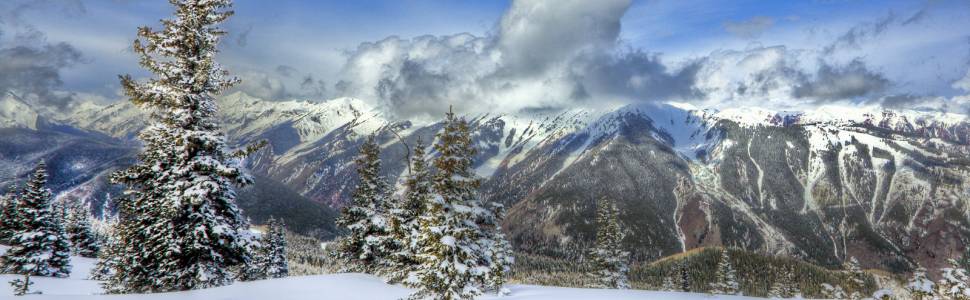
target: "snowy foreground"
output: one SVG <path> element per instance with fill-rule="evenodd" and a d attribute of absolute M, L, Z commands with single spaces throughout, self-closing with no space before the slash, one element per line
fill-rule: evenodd
<path fill-rule="evenodd" d="M 98 282 L 85 279 L 95 260 L 86 258 L 72 257 L 73 272 L 70 278 L 56 278 L 30 277 L 35 283 L 32 287 L 33 291 L 41 290 L 43 295 L 14 296 L 10 286 L 5 283 L 19 276 L 12 275 L 0 275 L 0 299 L 143 299 L 175 300 L 180 299 L 219 300 L 303 300 L 355 300 L 402 299 L 411 292 L 407 288 L 385 284 L 380 278 L 363 274 L 342 274 L 303 276 L 248 282 L 240 282 L 230 286 L 193 291 L 157 294 L 123 295 L 99 295 L 101 290 Z M 520 285 L 510 285 L 511 295 L 503 297 L 483 296 L 478 299 L 533 300 L 608 299 L 612 300 L 675 299 L 754 299 L 749 297 L 717 296 L 702 294 L 629 290 L 603 290 Z"/>

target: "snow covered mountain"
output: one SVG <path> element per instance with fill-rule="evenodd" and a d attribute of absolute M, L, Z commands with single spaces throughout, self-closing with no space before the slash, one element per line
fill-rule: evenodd
<path fill-rule="evenodd" d="M 970 194 L 970 126 L 965 115 L 824 106 L 812 111 L 796 112 L 749 108 L 718 111 L 699 109 L 686 104 L 658 104 L 648 103 L 601 111 L 578 110 L 510 115 L 470 115 L 479 152 L 475 170 L 485 178 L 481 191 L 488 200 L 505 203 L 510 209 L 505 227 L 517 248 L 542 254 L 577 255 L 593 238 L 594 200 L 607 196 L 618 201 L 628 246 L 638 259 L 650 259 L 701 246 L 728 245 L 775 254 L 787 254 L 825 265 L 835 265 L 853 255 L 866 266 L 905 271 L 918 262 L 931 269 L 958 253 L 970 232 L 968 216 Z M 343 98 L 320 103 L 300 101 L 268 102 L 238 92 L 219 99 L 225 131 L 240 145 L 264 139 L 270 144 L 247 161 L 255 174 L 308 201 L 336 209 L 345 204 L 356 181 L 352 160 L 365 134 L 376 133 L 383 149 L 384 175 L 394 182 L 407 172 L 406 159 L 418 137 L 430 144 L 441 125 L 393 120 L 359 99 Z M 5 142 L 1 162 L 13 171 L 2 174 L 1 182 L 12 183 L 37 160 L 63 154 L 52 150 L 74 138 L 132 151 L 132 138 L 143 125 L 142 115 L 131 104 L 84 105 L 69 112 L 37 112 L 9 97 L 0 103 L 0 123 L 8 132 L 30 133 L 40 146 L 27 148 L 28 142 Z M 83 198 L 103 199 L 106 167 L 85 175 L 68 174 L 60 191 Z M 79 157 L 115 167 L 125 164 L 117 155 L 89 158 L 81 153 Z"/>

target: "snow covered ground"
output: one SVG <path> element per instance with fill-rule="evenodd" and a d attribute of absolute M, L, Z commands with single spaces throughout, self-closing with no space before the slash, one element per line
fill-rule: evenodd
<path fill-rule="evenodd" d="M 71 256 L 72 272 L 70 278 L 30 277 L 34 284 L 31 288 L 31 292 L 42 291 L 41 295 L 29 295 L 22 297 L 13 296 L 12 287 L 6 283 L 22 276 L 16 275 L 0 275 L 0 299 L 35 299 L 84 300 L 89 299 L 142 300 L 173 300 L 186 299 L 209 300 L 354 300 L 378 300 L 382 299 L 395 300 L 407 297 L 411 292 L 408 288 L 384 283 L 382 279 L 371 275 L 351 273 L 308 276 L 299 276 L 250 282 L 238 282 L 230 286 L 194 291 L 154 294 L 118 295 L 103 295 L 99 281 L 87 280 L 88 275 L 95 264 L 96 259 Z M 723 296 L 690 293 L 569 288 L 525 285 L 510 285 L 511 295 L 500 297 L 486 295 L 477 299 L 528 300 L 563 300 L 580 299 L 584 300 L 607 299 L 613 300 L 654 299 L 659 300 L 690 299 L 756 299 L 749 297 Z M 9 247 L 0 245 L 0 255 Z"/>
<path fill-rule="evenodd" d="M 157 294 L 129 295 L 97 295 L 100 291 L 97 283 L 93 281 L 73 279 L 41 279 L 34 285 L 35 289 L 44 291 L 44 295 L 31 295 L 24 299 L 111 299 L 166 300 L 187 299 L 210 300 L 232 299 L 245 300 L 262 300 L 266 299 L 281 300 L 356 300 L 398 299 L 405 298 L 411 290 L 398 286 L 386 285 L 380 278 L 363 274 L 334 274 L 330 275 L 302 276 L 251 282 L 242 282 L 229 286 L 202 290 Z M 628 290 L 606 290 L 567 288 L 520 285 L 511 285 L 511 295 L 503 297 L 483 296 L 478 299 L 532 300 L 609 299 L 613 300 L 672 299 L 752 299 L 747 297 L 713 296 L 702 294 L 675 293 Z M 0 299 L 20 299 L 12 295 L 9 286 L 3 286 L 4 295 Z M 3 280 L 11 280 L 13 276 L 4 275 Z"/>
<path fill-rule="evenodd" d="M 87 275 L 95 263 L 95 259 L 72 257 L 73 270 L 70 278 L 58 278 L 30 277 L 35 283 L 32 287 L 32 291 L 43 291 L 42 295 L 30 295 L 22 297 L 13 296 L 12 288 L 6 283 L 21 276 L 14 275 L 0 275 L 0 299 L 37 299 L 80 300 L 92 299 L 139 300 L 172 300 L 187 299 L 210 300 L 357 300 L 402 299 L 411 292 L 405 287 L 385 284 L 380 278 L 364 274 L 337 274 L 293 277 L 249 282 L 239 282 L 230 286 L 201 290 L 156 294 L 120 295 L 101 295 L 101 289 L 98 281 L 86 280 Z M 724 296 L 714 296 L 703 294 L 630 290 L 609 290 L 570 288 L 523 285 L 510 285 L 511 294 L 503 297 L 483 296 L 477 299 L 528 300 L 592 300 L 599 299 L 622 300 L 642 300 L 647 299 L 666 300 L 683 299 L 687 300 L 736 299 L 755 299 L 748 297 Z M 0 246 L 0 252 L 6 251 L 6 247 Z"/>

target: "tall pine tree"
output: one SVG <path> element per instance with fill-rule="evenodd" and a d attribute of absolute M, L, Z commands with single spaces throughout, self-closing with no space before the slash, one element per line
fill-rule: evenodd
<path fill-rule="evenodd" d="M 737 275 L 730 261 L 729 253 L 727 249 L 723 249 L 721 252 L 721 257 L 718 264 L 715 282 L 711 283 L 711 292 L 715 294 L 736 295 L 740 294 L 740 286 L 737 280 Z"/>
<path fill-rule="evenodd" d="M 18 274 L 26 274 L 40 276 L 67 277 L 71 271 L 70 258 L 70 245 L 62 227 L 52 209 L 52 195 L 50 189 L 45 186 L 47 182 L 46 163 L 40 162 L 25 187 L 18 206 L 19 220 L 23 223 L 11 239 L 11 247 L 3 256 L 4 270 Z"/>
<path fill-rule="evenodd" d="M 790 298 L 800 296 L 801 293 L 794 278 L 794 273 L 791 267 L 780 266 L 775 274 L 774 282 L 769 290 L 768 296 L 771 298 Z"/>
<path fill-rule="evenodd" d="M 501 235 L 489 232 L 492 223 L 499 224 L 493 210 L 479 199 L 477 192 L 480 182 L 472 170 L 472 160 L 476 151 L 472 144 L 469 128 L 466 121 L 449 112 L 445 121 L 443 130 L 437 135 L 438 141 L 434 148 L 438 154 L 434 161 L 436 172 L 433 176 L 434 197 L 426 205 L 424 214 L 419 218 L 420 229 L 415 241 L 419 266 L 415 273 L 416 283 L 410 284 L 417 290 L 410 296 L 415 299 L 427 298 L 442 299 L 469 299 L 491 288 L 489 282 L 499 282 L 490 276 L 501 262 L 495 259 L 493 250 L 489 248 L 505 242 L 494 239 Z"/>
<path fill-rule="evenodd" d="M 289 276 L 289 270 L 286 252 L 287 243 L 285 237 L 285 229 L 281 221 L 271 218 L 268 223 L 268 229 L 261 242 L 264 248 L 262 272 L 268 278 L 283 278 Z"/>
<path fill-rule="evenodd" d="M 380 147 L 377 143 L 375 136 L 370 135 L 360 147 L 359 154 L 355 161 L 359 178 L 359 182 L 353 194 L 351 203 L 344 207 L 340 216 L 337 220 L 337 224 L 347 229 L 348 233 L 338 241 L 338 254 L 345 262 L 345 271 L 379 273 L 389 264 L 388 257 L 390 239 L 388 229 L 387 211 L 388 185 L 380 174 Z"/>
<path fill-rule="evenodd" d="M 226 33 L 216 26 L 231 16 L 230 0 L 169 0 L 175 10 L 173 19 L 161 20 L 163 29 L 156 31 L 148 27 L 140 27 L 133 49 L 140 58 L 140 65 L 156 76 L 145 81 L 136 81 L 129 76 L 121 76 L 121 85 L 131 102 L 150 112 L 148 126 L 138 135 L 144 147 L 136 165 L 112 175 L 112 181 L 127 186 L 126 195 L 118 204 L 121 223 L 118 228 L 120 239 L 119 251 L 120 259 L 105 288 L 111 293 L 156 292 L 204 288 L 224 285 L 233 281 L 228 267 L 248 261 L 248 255 L 241 232 L 249 228 L 236 205 L 234 187 L 251 183 L 251 178 L 242 171 L 239 160 L 254 148 L 235 153 L 228 152 L 225 138 L 216 122 L 217 109 L 214 96 L 237 82 L 213 60 L 219 40 Z"/>
<path fill-rule="evenodd" d="M 594 267 L 592 276 L 596 279 L 597 287 L 615 289 L 629 289 L 630 287 L 627 276 L 629 255 L 627 251 L 622 250 L 622 243 L 623 235 L 618 220 L 618 211 L 614 203 L 604 198 L 597 202 L 597 225 L 596 244 L 590 253 Z"/>
<path fill-rule="evenodd" d="M 405 191 L 403 196 L 395 198 L 390 210 L 390 234 L 395 242 L 395 250 L 390 254 L 391 264 L 391 269 L 388 275 L 390 282 L 398 282 L 409 279 L 419 264 L 416 257 L 416 236 L 420 227 L 418 221 L 419 217 L 424 214 L 426 205 L 431 201 L 433 190 L 431 174 L 425 161 L 425 146 L 419 137 L 412 154 L 410 172 L 405 182 Z"/>
<path fill-rule="evenodd" d="M 67 231 L 67 235 L 71 242 L 73 252 L 80 256 L 91 258 L 97 257 L 100 247 L 99 242 L 93 231 L 91 221 L 92 214 L 88 205 L 81 203 L 71 205 L 66 214 L 66 222 L 65 226 Z"/>
<path fill-rule="evenodd" d="M 19 231 L 23 223 L 20 218 L 20 214 L 18 208 L 20 201 L 20 199 L 12 190 L 6 194 L 2 195 L 2 212 L 2 218 L 0 218 L 0 243 L 7 244 L 11 244 L 14 234 Z"/>

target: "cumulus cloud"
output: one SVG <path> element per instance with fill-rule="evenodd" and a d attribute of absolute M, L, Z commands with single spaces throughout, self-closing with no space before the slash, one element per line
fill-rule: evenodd
<path fill-rule="evenodd" d="M 764 16 L 756 16 L 747 20 L 738 22 L 728 21 L 723 24 L 724 29 L 728 32 L 742 38 L 751 39 L 759 37 L 764 31 L 773 26 L 775 22 L 773 18 Z"/>
<path fill-rule="evenodd" d="M 76 100 L 73 94 L 58 90 L 63 84 L 61 77 L 62 70 L 84 62 L 81 52 L 68 43 L 51 43 L 47 41 L 46 35 L 23 21 L 21 16 L 25 11 L 50 4 L 44 1 L 30 2 L 13 1 L 0 8 L 0 24 L 7 25 L 2 29 L 13 30 L 12 36 L 0 29 L 0 67 L 0 96 L 12 95 L 28 103 L 61 109 L 70 105 Z M 62 7 L 66 12 L 84 13 L 84 7 L 78 1 L 53 2 L 57 5 L 67 5 Z"/>
<path fill-rule="evenodd" d="M 347 61 L 333 89 L 324 89 L 338 95 L 355 96 L 372 102 L 395 116 L 405 118 L 439 116 L 452 104 L 468 113 L 542 111 L 585 106 L 597 107 L 642 101 L 684 101 L 715 108 L 743 105 L 783 108 L 794 108 L 821 102 L 852 101 L 861 97 L 882 95 L 892 84 L 881 72 L 870 69 L 861 58 L 842 63 L 826 60 L 827 48 L 854 47 L 883 31 L 897 18 L 892 14 L 875 22 L 866 22 L 851 28 L 831 45 L 817 49 L 790 49 L 784 46 L 754 46 L 741 50 L 717 50 L 708 55 L 677 62 L 665 62 L 661 54 L 624 46 L 619 39 L 620 21 L 630 4 L 627 0 L 610 1 L 569 1 L 553 3 L 541 1 L 515 1 L 497 25 L 496 30 L 485 36 L 462 34 L 405 39 L 393 36 L 379 41 L 362 43 L 355 49 L 347 52 Z M 774 23 L 770 18 L 757 17 L 743 22 L 725 24 L 725 29 L 740 36 L 754 37 Z M 899 99 L 887 99 L 887 104 L 896 103 Z M 326 85 L 311 80 L 316 86 Z"/>
<path fill-rule="evenodd" d="M 498 46 L 501 51 L 504 65 L 513 72 L 521 72 L 527 74 L 533 74 L 544 71 L 551 65 L 567 61 L 579 52 L 586 51 L 598 51 L 614 48 L 621 29 L 620 19 L 631 5 L 629 0 L 593 1 L 575 0 L 555 1 L 526 0 L 514 1 L 508 11 L 501 20 L 499 26 Z"/>
<path fill-rule="evenodd" d="M 399 117 L 437 116 L 447 110 L 449 104 L 457 106 L 470 113 L 536 111 L 615 102 L 643 101 L 691 97 L 700 93 L 692 87 L 699 65 L 692 64 L 682 67 L 670 67 L 662 62 L 660 55 L 619 47 L 620 20 L 631 4 L 625 0 L 604 1 L 565 1 L 553 3 L 545 1 L 515 1 L 500 21 L 495 32 L 484 37 L 465 33 L 446 36 L 423 36 L 412 39 L 390 37 L 380 41 L 364 43 L 348 53 L 348 59 L 334 90 L 365 99 L 379 99 L 377 104 Z"/>
<path fill-rule="evenodd" d="M 269 100 L 287 100 L 291 95 L 287 90 L 286 86 L 278 76 L 257 71 L 247 70 L 243 71 L 237 71 L 234 75 L 240 79 L 240 83 L 233 87 L 231 91 L 241 91 L 258 98 Z"/>

